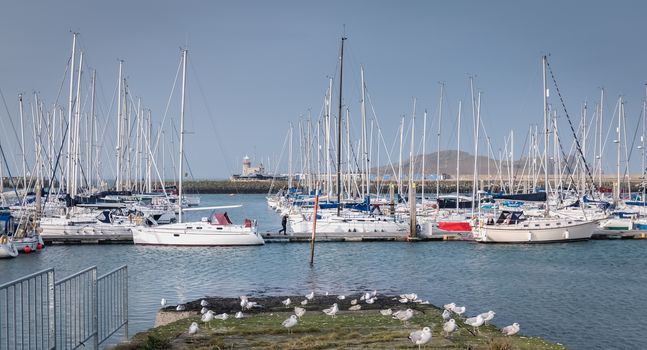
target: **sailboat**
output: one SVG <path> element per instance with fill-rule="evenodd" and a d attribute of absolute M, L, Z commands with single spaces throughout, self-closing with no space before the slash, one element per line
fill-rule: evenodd
<path fill-rule="evenodd" d="M 482 243 L 541 243 L 589 240 L 598 225 L 598 220 L 553 217 L 549 216 L 548 200 L 545 204 L 545 217 L 534 219 L 527 219 L 522 211 L 502 211 L 496 221 L 492 219 L 480 222 L 473 232 L 475 239 Z M 546 56 L 542 56 L 543 74 L 544 108 L 545 152 L 547 152 L 548 142 L 548 111 L 546 79 Z M 548 191 L 548 157 L 544 155 L 544 178 L 546 191 Z"/>
<path fill-rule="evenodd" d="M 233 224 L 226 213 L 215 213 L 208 219 L 196 222 L 182 222 L 182 211 L 187 209 L 179 208 L 178 223 L 163 225 L 159 225 L 153 220 L 147 218 L 147 225 L 139 226 L 132 229 L 134 244 L 165 245 L 190 246 L 218 246 L 241 245 L 264 245 L 264 240 L 258 232 L 256 222 L 246 219 L 243 225 Z M 179 179 L 178 188 L 179 198 L 182 198 L 183 161 L 184 157 L 184 123 L 187 56 L 189 52 L 183 48 L 182 53 L 183 76 L 182 81 L 182 94 L 180 120 L 180 146 L 179 169 Z M 209 208 L 192 208 L 201 210 L 214 209 L 222 209 L 226 207 L 213 207 Z"/>

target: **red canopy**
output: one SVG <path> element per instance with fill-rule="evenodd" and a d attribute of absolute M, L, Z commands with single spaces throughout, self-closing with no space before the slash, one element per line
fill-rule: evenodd
<path fill-rule="evenodd" d="M 228 225 L 232 224 L 232 222 L 229 218 L 227 213 L 226 212 L 224 213 L 216 213 L 215 212 L 214 217 L 219 225 Z"/>

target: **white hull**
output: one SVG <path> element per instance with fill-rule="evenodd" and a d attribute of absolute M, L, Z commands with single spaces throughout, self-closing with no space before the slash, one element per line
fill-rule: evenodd
<path fill-rule="evenodd" d="M 0 244 L 0 258 L 12 258 L 17 256 L 18 255 L 18 251 L 14 245 L 13 242 L 7 242 L 9 243 L 4 243 Z"/>
<path fill-rule="evenodd" d="M 245 227 L 241 225 L 225 225 L 211 224 L 207 222 L 189 222 L 185 223 L 181 223 L 147 227 L 139 227 L 132 229 L 134 244 L 161 245 L 190 246 L 221 246 L 264 245 L 264 240 L 257 232 L 256 227 Z"/>
<path fill-rule="evenodd" d="M 390 232 L 409 232 L 409 227 L 408 223 L 397 221 L 390 219 L 378 220 L 374 218 L 342 217 L 331 216 L 326 218 L 317 219 L 316 226 L 316 232 L 324 234 L 327 233 L 346 233 L 351 232 L 355 233 Z M 307 233 L 312 232 L 313 226 L 313 222 L 299 217 L 292 216 L 289 221 L 291 233 Z"/>
<path fill-rule="evenodd" d="M 540 243 L 561 242 L 586 240 L 590 239 L 598 224 L 598 221 L 587 221 L 554 219 L 546 220 L 528 220 L 517 224 L 507 225 L 485 225 L 475 228 L 474 235 L 477 241 L 484 243 Z"/>

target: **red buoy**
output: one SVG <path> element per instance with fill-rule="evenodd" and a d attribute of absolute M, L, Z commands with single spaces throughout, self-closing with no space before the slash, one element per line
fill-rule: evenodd
<path fill-rule="evenodd" d="M 29 254 L 31 252 L 31 248 L 29 246 L 25 246 L 23 250 L 25 252 L 23 253 Z"/>
<path fill-rule="evenodd" d="M 43 244 L 39 243 L 37 245 L 37 249 L 39 250 L 43 248 Z"/>

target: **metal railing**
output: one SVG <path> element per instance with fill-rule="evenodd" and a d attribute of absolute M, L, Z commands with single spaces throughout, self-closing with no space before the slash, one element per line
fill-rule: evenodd
<path fill-rule="evenodd" d="M 0 286 L 0 349 L 54 349 L 56 337 L 55 332 L 55 316 L 54 307 L 55 301 L 54 284 L 54 269 L 47 269 L 4 284 Z"/>
<path fill-rule="evenodd" d="M 99 345 L 123 328 L 125 337 L 128 337 L 128 280 L 127 267 L 123 266 L 97 278 L 97 270 L 94 266 L 55 282 L 54 269 L 47 269 L 4 284 L 0 286 L 0 350 L 19 349 L 76 349 L 81 347 L 98 349 Z"/>

